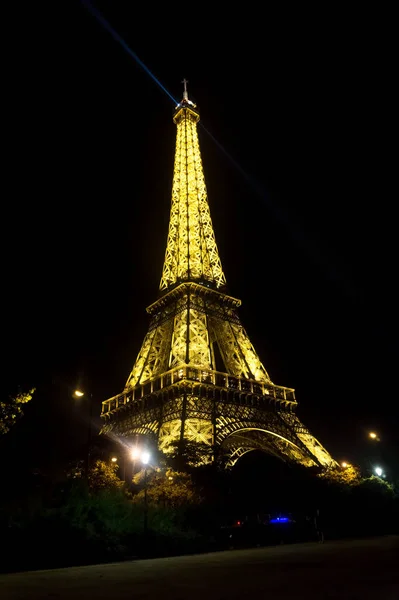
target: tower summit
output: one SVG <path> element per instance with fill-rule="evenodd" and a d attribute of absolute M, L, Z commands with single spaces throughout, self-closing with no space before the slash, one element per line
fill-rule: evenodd
<path fill-rule="evenodd" d="M 197 126 L 200 117 L 196 104 L 188 99 L 187 80 L 183 80 L 184 89 L 182 101 L 176 106 L 173 120 L 177 128 L 170 220 L 159 297 L 147 310 L 150 317 L 149 328 L 122 393 L 104 401 L 102 407 L 103 433 L 110 432 L 124 437 L 143 435 L 152 439 L 162 451 L 167 452 L 172 443 L 188 441 L 209 445 L 214 451 L 221 447 L 229 456 L 229 464 L 233 465 L 243 454 L 255 449 L 260 449 L 284 459 L 305 465 L 326 467 L 336 463 L 296 416 L 295 390 L 273 384 L 238 317 L 239 300 L 226 294 L 226 279 L 223 272 L 212 224 L 200 151 Z"/>
<path fill-rule="evenodd" d="M 197 124 L 200 117 L 195 104 L 188 99 L 187 82 L 184 78 L 184 91 L 182 101 L 176 108 L 173 120 L 177 127 L 176 147 L 172 191 L 172 200 L 168 235 L 165 258 L 160 286 L 160 290 L 166 290 L 178 282 L 193 281 L 210 285 L 216 289 L 222 287 L 226 283 L 215 239 L 209 207 L 198 138 Z"/>

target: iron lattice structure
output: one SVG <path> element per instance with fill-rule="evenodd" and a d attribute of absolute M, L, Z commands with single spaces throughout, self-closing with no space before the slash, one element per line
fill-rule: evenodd
<path fill-rule="evenodd" d="M 159 297 L 147 310 L 150 316 L 149 329 L 122 393 L 104 401 L 102 406 L 103 434 L 110 431 L 119 436 L 145 435 L 153 439 L 162 451 L 167 452 L 171 443 L 186 440 L 204 443 L 216 449 L 222 447 L 229 455 L 229 464 L 233 465 L 245 452 L 261 449 L 284 459 L 310 466 L 330 467 L 336 462 L 300 421 L 295 412 L 297 404 L 294 389 L 275 385 L 271 380 L 236 313 L 241 301 L 226 294 L 226 284 L 212 224 L 200 151 L 197 127 L 199 113 L 195 104 L 189 100 L 185 81 L 183 98 L 176 108 L 173 120 L 177 127 L 177 133 L 169 229 Z"/>

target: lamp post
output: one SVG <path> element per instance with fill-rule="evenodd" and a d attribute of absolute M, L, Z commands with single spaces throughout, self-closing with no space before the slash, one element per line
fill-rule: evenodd
<path fill-rule="evenodd" d="M 87 446 L 85 456 L 85 464 L 84 471 L 86 480 L 88 480 L 90 463 L 90 449 L 91 445 L 92 425 L 92 410 L 93 406 L 92 398 L 92 394 L 87 394 L 80 390 L 76 389 L 74 392 L 74 396 L 78 398 L 88 397 L 89 407 L 89 421 L 87 429 L 87 443 L 86 441 Z"/>
<path fill-rule="evenodd" d="M 144 466 L 144 536 L 146 536 L 148 528 L 148 511 L 147 490 L 147 466 L 149 462 L 150 458 L 150 453 L 147 451 L 143 451 L 141 454 L 141 461 Z"/>
<path fill-rule="evenodd" d="M 134 471 L 136 462 L 141 457 L 142 451 L 139 447 L 135 446 L 131 451 L 130 456 L 131 454 L 132 464 L 132 475 L 134 475 Z"/>
<path fill-rule="evenodd" d="M 151 457 L 150 452 L 144 449 L 138 447 L 134 447 L 131 452 L 131 457 L 133 461 L 133 466 L 132 470 L 134 474 L 134 467 L 136 460 L 140 460 L 140 461 L 144 468 L 144 519 L 143 524 L 144 536 L 146 536 L 148 529 L 148 507 L 147 484 L 147 470 L 149 462 Z"/>

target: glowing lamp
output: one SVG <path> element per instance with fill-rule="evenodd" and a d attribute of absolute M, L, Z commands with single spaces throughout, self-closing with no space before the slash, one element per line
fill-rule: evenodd
<path fill-rule="evenodd" d="M 134 461 L 135 460 L 140 457 L 140 449 L 138 448 L 133 448 L 131 451 L 131 457 Z"/>
<path fill-rule="evenodd" d="M 145 465 L 147 465 L 149 463 L 150 457 L 150 453 L 146 451 L 143 451 L 141 454 L 141 462 Z"/>

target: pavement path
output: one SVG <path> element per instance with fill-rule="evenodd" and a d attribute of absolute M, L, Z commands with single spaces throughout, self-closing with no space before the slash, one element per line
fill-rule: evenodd
<path fill-rule="evenodd" d="M 155 599 L 188 600 L 246 600 L 251 598 L 277 600 L 299 599 L 314 600 L 334 599 L 347 600 L 399 600 L 399 535 L 372 539 L 284 545 L 274 547 L 234 550 L 198 555 L 131 561 L 127 562 L 0 575 L 0 600 L 7 600 L 151 600 Z"/>

